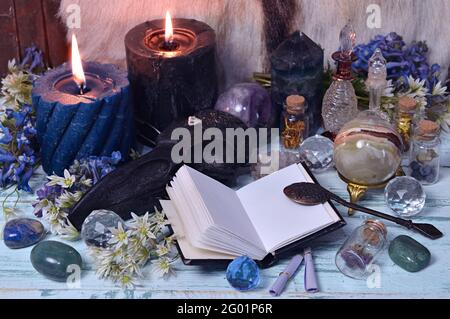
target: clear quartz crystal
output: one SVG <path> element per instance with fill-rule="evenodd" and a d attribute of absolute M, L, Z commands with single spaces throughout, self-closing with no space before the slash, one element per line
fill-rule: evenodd
<path fill-rule="evenodd" d="M 344 27 L 341 31 L 339 36 L 340 46 L 340 51 L 349 58 L 350 58 L 354 47 L 356 42 L 356 34 L 353 27 L 349 21 Z"/>
<path fill-rule="evenodd" d="M 367 78 L 366 85 L 369 91 L 370 96 L 369 109 L 377 114 L 384 119 L 389 121 L 387 114 L 381 110 L 381 98 L 384 91 L 387 85 L 387 74 L 386 61 L 382 54 L 381 50 L 377 48 L 372 56 L 369 61 L 368 80 Z"/>
<path fill-rule="evenodd" d="M 319 135 L 315 135 L 306 139 L 301 145 L 299 151 L 299 155 L 302 161 L 314 172 L 321 172 L 326 170 L 334 166 L 333 157 L 334 146 L 333 142 L 329 139 L 325 137 Z"/>
<path fill-rule="evenodd" d="M 352 53 L 355 43 L 356 35 L 351 25 L 347 24 L 341 31 L 340 36 L 340 51 L 334 53 L 332 57 L 338 64 L 337 70 L 333 77 L 333 81 L 330 87 L 325 94 L 322 107 L 322 117 L 324 122 L 324 126 L 326 130 L 336 134 L 342 127 L 346 123 L 356 117 L 358 113 L 357 102 L 357 98 L 352 84 L 351 67 L 353 57 Z"/>
<path fill-rule="evenodd" d="M 384 194 L 387 205 L 400 217 L 410 217 L 419 214 L 424 207 L 426 199 L 426 195 L 421 184 L 415 179 L 411 177 L 398 177 L 393 180 L 386 186 Z"/>

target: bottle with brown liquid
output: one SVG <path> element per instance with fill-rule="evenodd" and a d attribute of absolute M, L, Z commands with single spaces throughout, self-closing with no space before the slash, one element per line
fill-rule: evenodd
<path fill-rule="evenodd" d="M 406 96 L 399 98 L 397 113 L 396 116 L 396 124 L 398 133 L 401 135 L 403 141 L 404 151 L 405 152 L 409 151 L 410 145 L 413 129 L 413 125 L 415 118 L 417 110 L 417 102 L 413 98 Z"/>
<path fill-rule="evenodd" d="M 308 126 L 309 120 L 306 114 L 307 105 L 304 97 L 297 95 L 291 95 L 286 99 L 285 108 L 282 115 L 282 132 L 281 136 L 283 145 L 285 149 L 293 150 L 298 149 L 300 145 L 303 141 L 308 135 L 309 128 Z"/>

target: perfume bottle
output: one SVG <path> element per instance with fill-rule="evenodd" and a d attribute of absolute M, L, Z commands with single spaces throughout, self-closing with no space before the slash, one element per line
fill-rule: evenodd
<path fill-rule="evenodd" d="M 351 25 L 347 24 L 341 31 L 340 36 L 340 51 L 334 53 L 332 57 L 337 63 L 337 70 L 333 76 L 333 81 L 330 87 L 325 94 L 322 107 L 322 115 L 325 129 L 333 134 L 337 134 L 344 124 L 355 118 L 358 112 L 357 103 L 357 98 L 352 83 L 353 77 L 351 73 L 351 65 L 356 56 L 352 53 L 355 43 L 356 35 Z"/>
<path fill-rule="evenodd" d="M 306 114 L 307 105 L 304 97 L 297 95 L 290 95 L 286 100 L 285 106 L 282 117 L 282 136 L 283 146 L 287 149 L 297 149 L 303 141 L 308 135 L 309 118 Z"/>
<path fill-rule="evenodd" d="M 381 97 L 387 85 L 387 72 L 386 61 L 382 54 L 381 50 L 377 48 L 372 56 L 369 60 L 368 79 L 367 77 L 366 85 L 369 91 L 369 110 L 376 113 L 379 116 L 385 120 L 390 121 L 390 120 L 387 114 L 381 110 Z"/>

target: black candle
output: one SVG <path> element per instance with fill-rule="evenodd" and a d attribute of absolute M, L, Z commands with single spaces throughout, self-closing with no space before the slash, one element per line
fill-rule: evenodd
<path fill-rule="evenodd" d="M 200 110 L 213 107 L 217 97 L 218 85 L 215 56 L 215 32 L 206 24 L 195 20 L 183 19 L 173 19 L 173 28 L 166 20 L 161 19 L 143 23 L 130 30 L 126 36 L 125 42 L 130 83 L 135 99 L 135 116 L 138 136 L 143 143 L 153 145 L 159 132 L 163 130 L 176 119 L 192 115 Z M 172 27 L 173 33 L 168 35 L 166 31 L 168 25 Z"/>

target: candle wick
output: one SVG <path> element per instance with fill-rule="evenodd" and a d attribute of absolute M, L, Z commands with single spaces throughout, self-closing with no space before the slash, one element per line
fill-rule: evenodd
<path fill-rule="evenodd" d="M 77 83 L 77 85 L 79 89 L 79 93 L 80 95 L 84 95 L 86 91 L 86 83 L 84 82 L 80 82 L 82 83 Z"/>

